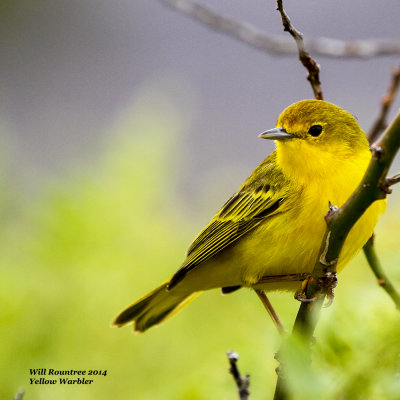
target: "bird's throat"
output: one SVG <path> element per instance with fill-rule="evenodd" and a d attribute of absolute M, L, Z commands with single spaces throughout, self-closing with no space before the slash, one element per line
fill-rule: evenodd
<path fill-rule="evenodd" d="M 300 182 L 308 183 L 310 180 L 321 179 L 340 179 L 349 175 L 357 177 L 358 181 L 363 176 L 371 158 L 371 154 L 369 150 L 353 152 L 349 151 L 342 151 L 325 148 L 299 140 L 294 140 L 291 142 L 277 143 L 277 162 L 286 176 Z"/>
<path fill-rule="evenodd" d="M 289 180 L 306 188 L 313 186 L 318 193 L 326 192 L 326 194 L 332 193 L 338 195 L 338 199 L 329 199 L 332 201 L 345 201 L 352 193 L 358 185 L 365 173 L 367 167 L 371 158 L 371 154 L 369 150 L 353 152 L 332 150 L 327 148 L 322 149 L 318 146 L 301 141 L 294 140 L 293 142 L 277 143 L 277 162 L 283 172 Z"/>

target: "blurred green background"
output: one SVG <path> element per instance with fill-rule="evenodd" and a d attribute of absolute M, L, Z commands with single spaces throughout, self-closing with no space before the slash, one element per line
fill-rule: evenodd
<path fill-rule="evenodd" d="M 0 9 L 3 34 L 0 46 L 4 62 L 0 67 L 3 77 L 0 104 L 1 175 L 0 280 L 0 399 L 11 399 L 21 387 L 26 391 L 24 399 L 233 399 L 237 397 L 225 353 L 229 348 L 239 352 L 241 373 L 250 373 L 252 399 L 272 398 L 276 379 L 274 355 L 281 341 L 255 294 L 245 289 L 224 297 L 217 291 L 205 293 L 169 322 L 142 335 L 133 335 L 130 329 L 110 329 L 110 321 L 120 309 L 158 285 L 179 267 L 189 243 L 223 202 L 272 148 L 257 140 L 257 132 L 272 127 L 281 108 L 300 98 L 311 96 L 301 68 L 291 59 L 270 59 L 203 29 L 153 2 L 113 3 L 76 2 L 25 1 L 20 4 L 5 0 Z M 361 253 L 341 275 L 333 306 L 323 310 L 317 330 L 311 370 L 301 368 L 301 374 L 288 371 L 297 399 L 399 399 L 400 387 L 400 315 L 387 295 L 378 287 Z M 326 98 L 356 112 L 365 130 L 374 119 L 380 97 L 387 85 L 392 58 L 361 63 L 321 60 L 327 89 Z M 382 262 L 395 283 L 400 288 L 399 253 L 399 197 L 396 187 L 377 229 L 377 246 Z M 29 385 L 30 368 L 107 370 L 107 376 L 96 377 L 93 385 Z M 360 7 L 361 3 L 344 6 L 331 17 L 331 26 L 318 18 L 319 8 L 305 16 L 300 13 L 307 2 L 286 2 L 302 30 L 334 35 L 340 21 L 347 30 L 348 7 Z M 266 14 L 278 33 L 281 29 L 277 15 L 262 2 L 255 0 L 251 15 L 248 6 L 223 1 L 221 6 L 233 6 L 232 13 L 262 20 Z M 299 305 L 289 293 L 275 293 L 270 296 L 286 326 L 290 328 Z M 362 11 L 390 20 L 398 3 L 390 1 L 385 9 L 364 7 Z M 391 36 L 390 24 L 376 25 L 376 31 L 353 30 L 353 36 Z M 241 61 L 234 69 L 230 58 Z M 365 73 L 374 84 L 365 85 Z"/>
<path fill-rule="evenodd" d="M 33 200 L 9 196 L 3 198 L 3 223 L 1 232 L 0 257 L 2 269 L 1 290 L 1 377 L 0 398 L 11 398 L 21 386 L 26 390 L 26 399 L 106 399 L 110 398 L 171 399 L 228 399 L 236 397 L 233 381 L 227 370 L 225 351 L 232 349 L 239 351 L 241 371 L 251 374 L 251 392 L 255 398 L 271 398 L 275 379 L 274 353 L 279 348 L 280 338 L 255 295 L 246 289 L 225 297 L 216 291 L 203 294 L 186 309 L 167 323 L 142 335 L 133 335 L 129 328 L 119 330 L 108 327 L 112 317 L 123 307 L 166 279 L 180 263 L 190 239 L 207 220 L 175 195 L 176 172 L 181 166 L 171 155 L 178 151 L 182 133 L 178 114 L 165 102 L 164 110 L 149 110 L 140 102 L 133 105 L 113 127 L 112 141 L 105 143 L 98 159 L 90 165 L 76 165 L 60 180 L 47 182 Z M 313 370 L 292 377 L 299 392 L 297 398 L 397 399 L 399 392 L 399 363 L 400 337 L 399 314 L 388 297 L 377 285 L 363 258 L 359 256 L 341 276 L 334 305 L 323 311 L 316 335 L 318 340 L 314 350 Z M 392 197 L 387 212 L 377 229 L 377 243 L 383 263 L 398 285 L 400 280 L 397 232 L 400 227 L 396 197 Z M 107 369 L 107 377 L 99 376 L 91 386 L 29 385 L 29 368 L 82 369 Z M 291 326 L 298 304 L 289 293 L 270 295 L 286 325 Z M 152 116 L 154 111 L 159 115 L 156 122 Z M 10 210 L 16 217 L 6 218 Z M 131 132 L 143 133 L 133 138 Z"/>

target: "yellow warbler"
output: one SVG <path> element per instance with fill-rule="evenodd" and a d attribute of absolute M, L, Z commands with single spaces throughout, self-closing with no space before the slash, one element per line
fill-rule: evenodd
<path fill-rule="evenodd" d="M 276 140 L 276 150 L 262 162 L 194 240 L 181 267 L 170 279 L 124 310 L 112 322 L 119 327 L 131 322 L 135 331 L 141 332 L 166 320 L 204 290 L 221 288 L 225 294 L 243 287 L 265 290 L 296 290 L 300 285 L 301 276 L 312 271 L 326 227 L 324 218 L 330 201 L 333 205 L 342 206 L 361 181 L 371 157 L 368 142 L 364 133 L 352 115 L 333 104 L 318 100 L 304 100 L 287 107 L 279 117 L 276 127 L 260 135 L 261 138 Z M 382 200 L 371 205 L 349 233 L 339 258 L 338 269 L 339 273 L 363 246 L 372 234 L 380 213 L 384 211 L 386 202 Z"/>

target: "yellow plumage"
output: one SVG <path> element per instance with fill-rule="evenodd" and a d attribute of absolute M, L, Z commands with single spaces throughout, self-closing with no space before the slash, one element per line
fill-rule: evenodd
<path fill-rule="evenodd" d="M 167 319 L 173 315 L 202 291 L 214 288 L 222 288 L 227 292 L 246 287 L 268 290 L 295 290 L 299 287 L 301 275 L 312 271 L 326 227 L 324 218 L 330 201 L 333 205 L 342 206 L 361 181 L 371 157 L 369 146 L 364 133 L 351 115 L 335 105 L 323 101 L 305 100 L 288 107 L 279 117 L 276 128 L 259 136 L 276 140 L 277 150 L 264 160 L 200 233 L 193 242 L 181 267 L 171 279 L 120 313 L 114 320 L 114 325 L 121 326 L 133 321 L 135 330 L 140 332 Z M 338 273 L 355 256 L 372 234 L 380 213 L 384 212 L 386 202 L 382 200 L 372 204 L 349 233 L 339 258 Z"/>

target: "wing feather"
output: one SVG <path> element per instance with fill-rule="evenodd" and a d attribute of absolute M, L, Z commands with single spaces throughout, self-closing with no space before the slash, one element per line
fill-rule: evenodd
<path fill-rule="evenodd" d="M 221 209 L 195 239 L 188 249 L 187 256 L 181 267 L 172 278 L 169 284 L 170 289 L 174 286 L 194 267 L 204 262 L 230 245 L 263 222 L 266 218 L 270 218 L 279 212 L 284 212 L 281 207 L 284 203 L 287 190 L 285 186 L 285 179 L 275 162 L 275 152 L 259 166 L 236 193 L 228 199 Z"/>

